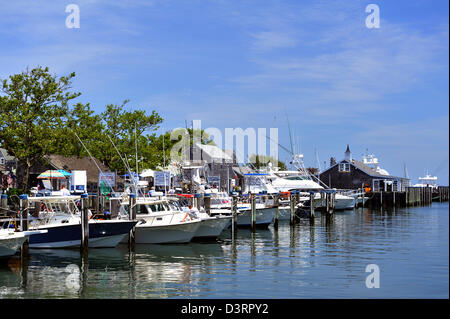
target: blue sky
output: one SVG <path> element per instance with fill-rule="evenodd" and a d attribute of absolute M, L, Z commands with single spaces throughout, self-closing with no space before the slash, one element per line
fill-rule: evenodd
<path fill-rule="evenodd" d="M 23 71 L 26 67 L 49 66 L 52 72 L 61 75 L 74 71 L 77 75 L 72 87 L 83 94 L 77 101 L 88 102 L 100 113 L 105 105 L 130 99 L 129 107 L 158 111 L 165 120 L 160 131 L 184 126 L 186 121 L 201 119 L 204 128 L 262 128 L 279 127 L 279 142 L 289 148 L 286 112 L 288 114 L 296 148 L 304 154 L 306 165 L 316 165 L 315 149 L 322 166 L 332 156 L 342 159 L 347 143 L 358 160 L 367 148 L 380 159 L 382 167 L 395 175 L 403 175 L 403 161 L 413 182 L 427 171 L 437 175 L 441 184 L 448 184 L 449 128 L 448 1 L 289 1 L 163 0 L 113 2 L 104 0 L 38 1 L 25 0 L 9 1 L 0 0 L 0 78 Z M 365 26 L 366 6 L 372 2 L 380 7 L 380 29 L 369 29 Z M 80 9 L 80 29 L 66 29 L 66 5 L 76 3 Z M 287 160 L 290 155 L 279 149 L 280 159 Z"/>

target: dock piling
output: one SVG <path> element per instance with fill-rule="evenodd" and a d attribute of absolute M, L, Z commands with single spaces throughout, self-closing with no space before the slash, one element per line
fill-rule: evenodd
<path fill-rule="evenodd" d="M 136 202 L 136 194 L 130 194 L 129 197 L 129 219 L 131 220 L 135 220 L 136 218 L 136 213 L 137 209 Z M 129 235 L 129 248 L 133 249 L 135 246 L 135 239 L 136 231 L 135 227 L 133 227 L 130 232 Z"/>
<path fill-rule="evenodd" d="M 275 213 L 274 224 L 274 228 L 276 229 L 278 228 L 279 210 L 279 194 L 275 194 L 277 195 L 274 195 L 274 199 Z"/>
<path fill-rule="evenodd" d="M 28 196 L 25 194 L 19 196 L 20 201 L 19 205 L 20 209 L 20 227 L 21 231 L 27 231 L 28 229 Z M 23 244 L 22 243 L 20 251 L 21 255 L 21 258 L 28 256 L 29 252 L 29 246 L 28 237 Z"/>
<path fill-rule="evenodd" d="M 80 248 L 82 253 L 86 253 L 88 251 L 89 235 L 89 220 L 88 199 L 88 195 L 86 194 L 82 194 L 81 197 L 81 244 Z"/>
<path fill-rule="evenodd" d="M 251 196 L 251 230 L 254 231 L 255 231 L 256 225 L 256 197 L 253 193 Z"/>

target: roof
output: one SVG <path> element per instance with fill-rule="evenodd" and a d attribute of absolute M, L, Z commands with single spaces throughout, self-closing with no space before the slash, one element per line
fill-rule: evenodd
<path fill-rule="evenodd" d="M 6 161 L 10 161 L 15 160 L 15 157 L 8 154 L 7 150 L 3 148 L 0 148 L 0 157 L 6 158 L 5 159 Z"/>
<path fill-rule="evenodd" d="M 244 166 L 233 166 L 232 169 L 235 173 L 241 176 L 243 176 L 250 173 L 254 173 L 254 172 L 251 168 Z"/>
<path fill-rule="evenodd" d="M 211 158 L 214 159 L 229 161 L 233 162 L 233 157 L 226 153 L 231 151 L 226 152 L 214 145 L 210 145 L 198 144 L 198 142 L 195 146 L 199 148 Z"/>
<path fill-rule="evenodd" d="M 62 169 L 68 171 L 78 170 L 82 170 L 86 171 L 87 181 L 91 183 L 98 183 L 98 179 L 99 171 L 97 167 L 93 161 L 90 157 L 65 156 L 59 155 L 48 155 L 44 157 L 49 163 L 52 166 L 56 169 Z M 94 159 L 98 166 L 103 172 L 110 171 L 110 169 L 99 161 L 98 159 Z M 117 180 L 118 182 L 122 179 L 117 175 Z"/>
<path fill-rule="evenodd" d="M 321 174 L 340 164 L 341 163 L 349 163 L 355 167 L 359 169 L 368 175 L 372 177 L 377 177 L 386 179 L 391 178 L 402 179 L 406 179 L 408 178 L 394 176 L 390 175 L 385 175 L 381 174 L 372 168 L 357 160 L 352 159 L 351 161 L 343 160 L 330 167 L 324 171 L 319 174 Z"/>

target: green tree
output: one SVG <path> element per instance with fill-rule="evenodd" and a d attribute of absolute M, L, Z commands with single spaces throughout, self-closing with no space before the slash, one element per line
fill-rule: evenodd
<path fill-rule="evenodd" d="M 75 73 L 59 77 L 50 73 L 48 68 L 38 67 L 31 70 L 27 68 L 24 72 L 10 76 L 6 79 L 1 80 L 0 90 L 3 94 L 0 98 L 0 144 L 12 155 L 16 157 L 24 168 L 24 174 L 20 183 L 22 188 L 27 189 L 29 176 L 31 167 L 45 155 L 53 150 L 58 128 L 63 127 L 69 111 L 68 106 L 69 101 L 79 96 L 80 93 L 71 92 L 71 81 Z"/>
<path fill-rule="evenodd" d="M 249 159 L 249 163 L 251 163 L 251 166 L 257 169 L 267 167 L 268 163 L 272 163 L 272 165 L 277 167 L 281 170 L 286 170 L 287 168 L 284 162 L 278 160 L 271 156 L 266 156 L 264 155 L 252 154 Z"/>

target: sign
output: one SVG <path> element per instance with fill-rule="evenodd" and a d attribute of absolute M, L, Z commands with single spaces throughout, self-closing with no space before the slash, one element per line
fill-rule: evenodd
<path fill-rule="evenodd" d="M 170 172 L 168 171 L 155 171 L 154 174 L 154 186 L 170 186 Z"/>
<path fill-rule="evenodd" d="M 115 187 L 116 185 L 116 173 L 114 172 L 100 172 L 99 174 L 99 178 L 98 180 L 99 186 L 103 186 L 102 185 L 110 187 Z"/>
<path fill-rule="evenodd" d="M 210 184 L 211 186 L 215 186 L 214 185 L 218 188 L 220 188 L 220 176 L 208 176 L 207 178 L 208 184 Z"/>

